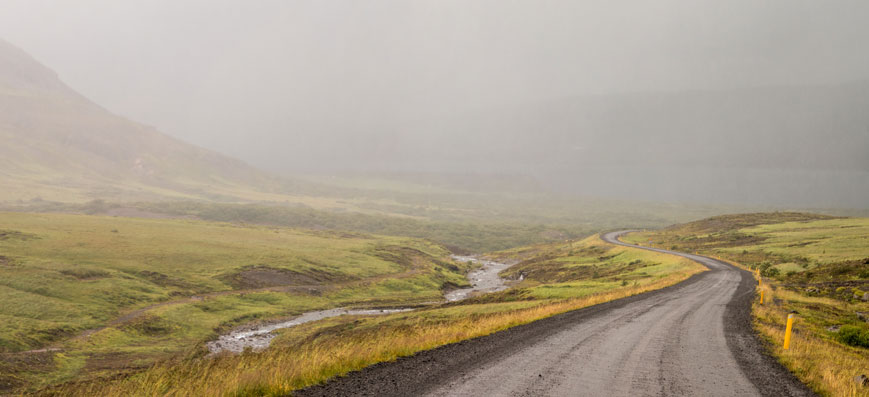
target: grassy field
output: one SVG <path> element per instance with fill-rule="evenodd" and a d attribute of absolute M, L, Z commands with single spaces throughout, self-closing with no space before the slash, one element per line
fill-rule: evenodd
<path fill-rule="evenodd" d="M 178 353 L 144 369 L 129 370 L 124 377 L 96 381 L 81 377 L 79 381 L 41 390 L 42 394 L 65 395 L 195 395 L 268 395 L 285 393 L 371 364 L 457 341 L 487 334 L 563 312 L 674 284 L 704 269 L 699 265 L 681 258 L 622 247 L 609 246 L 594 236 L 581 241 L 543 245 L 495 253 L 493 257 L 523 261 L 516 268 L 530 274 L 510 290 L 476 297 L 460 302 L 433 305 L 414 311 L 381 316 L 346 316 L 323 320 L 280 331 L 271 348 L 261 352 L 205 357 L 201 341 L 213 336 L 218 323 L 207 321 L 210 312 L 200 310 L 194 305 L 178 305 L 155 310 L 152 314 L 170 322 L 185 319 L 201 320 L 193 315 L 206 316 L 202 329 L 208 332 L 185 353 Z M 558 258 L 568 275 L 550 277 L 553 272 L 535 273 L 534 269 L 543 264 L 542 258 Z M 378 293 L 375 288 L 351 293 L 357 300 Z M 107 340 L 123 339 L 118 334 L 121 330 L 114 329 L 99 336 Z M 592 267 L 609 270 L 598 272 L 571 272 L 574 267 Z M 431 298 L 425 290 L 412 296 L 417 301 Z M 266 298 L 261 307 L 272 307 Z M 249 310 L 259 306 L 251 301 Z M 334 295 L 343 296 L 341 287 Z M 427 250 L 435 250 L 437 246 L 426 246 Z M 233 294 L 232 299 L 247 299 Z M 54 361 L 62 354 L 54 353 Z M 108 349 L 114 342 L 103 345 Z"/>
<path fill-rule="evenodd" d="M 506 191 L 496 186 L 490 186 L 492 177 L 484 176 L 471 178 L 458 185 L 453 179 L 463 180 L 462 176 L 442 176 L 429 183 L 423 175 L 419 181 L 414 179 L 366 178 L 358 177 L 285 180 L 284 194 L 266 193 L 256 196 L 241 192 L 227 192 L 208 197 L 200 195 L 172 196 L 158 202 L 151 198 L 119 198 L 91 195 L 95 200 L 86 201 L 47 195 L 39 199 L 5 200 L 0 196 L 0 210 L 31 212 L 58 212 L 134 216 L 187 217 L 213 221 L 352 231 L 367 233 L 424 238 L 443 244 L 457 252 L 489 252 L 520 246 L 584 237 L 604 229 L 631 227 L 662 227 L 675 223 L 726 212 L 745 211 L 743 207 L 688 205 L 610 200 L 558 195 L 544 190 L 530 182 Z"/>
<path fill-rule="evenodd" d="M 159 360 L 186 352 L 235 324 L 298 314 L 305 311 L 343 306 L 372 306 L 407 305 L 441 299 L 444 287 L 466 285 L 464 264 L 454 264 L 442 246 L 416 239 L 195 221 L 50 214 L 0 213 L 0 318 L 0 387 L 37 387 L 90 376 L 144 368 Z M 26 352 L 47 347 L 50 351 Z"/>
<path fill-rule="evenodd" d="M 625 239 L 640 244 L 697 252 L 722 258 L 745 267 L 759 270 L 763 278 L 764 304 L 756 301 L 753 308 L 756 329 L 767 341 L 770 350 L 801 379 L 822 395 L 847 396 L 869 396 L 869 387 L 859 387 L 852 378 L 869 370 L 869 303 L 863 298 L 869 290 L 869 218 L 834 218 L 809 214 L 787 213 L 770 213 L 717 217 L 656 231 L 632 233 Z M 781 348 L 787 314 L 792 311 L 798 312 L 794 338 L 790 350 Z"/>

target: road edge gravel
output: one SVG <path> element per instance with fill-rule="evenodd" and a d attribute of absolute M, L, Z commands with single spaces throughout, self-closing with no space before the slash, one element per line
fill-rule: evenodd
<path fill-rule="evenodd" d="M 741 269 L 725 261 L 716 259 L 717 261 L 735 268 L 740 272 L 741 278 L 740 284 L 731 300 L 725 308 L 725 318 L 734 320 L 724 322 L 725 337 L 729 348 L 744 374 L 764 396 L 817 396 L 808 386 L 803 383 L 771 354 L 765 343 L 753 326 L 752 315 L 752 305 L 755 295 L 756 281 L 750 272 Z"/>

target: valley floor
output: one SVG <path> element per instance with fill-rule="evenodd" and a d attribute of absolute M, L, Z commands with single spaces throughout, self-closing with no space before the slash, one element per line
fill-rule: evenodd
<path fill-rule="evenodd" d="M 666 253 L 610 244 L 596 235 L 580 240 L 514 248 L 486 255 L 489 260 L 517 263 L 500 273 L 513 282 L 510 289 L 445 303 L 443 293 L 470 285 L 464 275 L 476 265 L 454 259 L 443 246 L 419 239 L 183 220 L 10 213 L 0 217 L 0 270 L 5 277 L 0 285 L 0 298 L 12 304 L 1 306 L 0 315 L 6 320 L 0 330 L 0 387 L 45 395 L 280 395 L 303 389 L 365 367 L 510 329 L 541 320 L 554 321 L 617 299 L 641 300 L 637 295 L 674 285 L 706 270 L 694 261 Z M 693 224 L 663 231 L 630 233 L 626 241 L 712 255 L 765 258 L 755 266 L 764 270 L 769 304 L 754 309 L 755 326 L 769 342 L 780 338 L 779 311 L 797 307 L 806 314 L 806 326 L 799 325 L 799 348 L 784 352 L 771 347 L 779 359 L 815 390 L 830 395 L 866 394 L 864 388 L 855 387 L 848 374 L 866 362 L 865 348 L 844 345 L 832 331 L 821 331 L 833 322 L 863 329 L 847 312 L 862 309 L 861 303 L 839 287 L 821 283 L 818 278 L 836 275 L 841 285 L 858 283 L 867 277 L 845 265 L 865 254 L 866 220 L 792 217 L 782 226 L 771 226 L 777 219 L 712 218 L 710 231 Z M 327 318 L 277 330 L 267 350 L 209 355 L 205 344 L 235 326 L 287 318 L 308 311 L 341 307 L 366 308 L 421 306 L 418 310 L 373 316 L 361 314 Z M 809 338 L 825 343 L 824 351 L 843 358 L 830 364 L 802 346 L 817 348 Z M 801 275 L 768 270 L 786 267 L 781 257 L 797 264 L 808 263 Z M 818 289 L 810 299 L 795 297 L 810 288 Z M 705 390 L 702 385 L 688 383 L 683 390 Z M 832 365 L 838 372 L 819 372 L 820 367 Z M 696 281 L 667 289 L 682 291 Z M 793 287 L 797 276 L 804 287 Z M 711 274 L 692 279 L 716 279 Z M 646 316 L 639 312 L 622 319 Z M 679 303 L 678 297 L 660 304 Z"/>

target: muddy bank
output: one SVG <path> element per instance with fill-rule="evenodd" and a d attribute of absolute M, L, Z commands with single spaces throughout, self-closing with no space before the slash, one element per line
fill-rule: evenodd
<path fill-rule="evenodd" d="M 226 351 L 237 353 L 244 351 L 248 347 L 256 351 L 266 349 L 275 335 L 273 331 L 327 318 L 345 315 L 378 315 L 415 310 L 415 308 L 372 309 L 358 310 L 338 308 L 334 309 L 307 312 L 290 320 L 265 324 L 252 325 L 239 328 L 221 336 L 216 340 L 205 343 L 211 353 Z M 494 292 L 506 289 L 508 280 L 501 279 L 497 274 L 503 270 L 509 268 L 512 264 L 497 262 L 470 256 L 453 256 L 452 259 L 459 262 L 473 262 L 481 266 L 469 273 L 467 277 L 471 283 L 471 287 L 446 292 L 444 297 L 446 301 L 451 302 L 462 300 L 477 294 Z"/>

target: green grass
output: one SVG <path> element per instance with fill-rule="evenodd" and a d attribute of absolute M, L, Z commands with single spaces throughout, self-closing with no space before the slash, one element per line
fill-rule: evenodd
<path fill-rule="evenodd" d="M 577 281 L 573 282 L 567 282 L 548 284 L 532 287 L 528 289 L 528 295 L 535 299 L 560 299 L 582 297 L 601 292 L 613 289 L 621 285 L 619 282 L 611 281 Z"/>
<path fill-rule="evenodd" d="M 525 260 L 516 267 L 526 270 L 543 267 L 510 290 L 410 312 L 377 317 L 358 316 L 324 320 L 280 332 L 275 348 L 259 354 L 205 358 L 203 343 L 235 325 L 293 315 L 307 311 L 340 306 L 365 307 L 411 305 L 441 300 L 444 286 L 466 285 L 467 264 L 452 264 L 444 247 L 417 239 L 184 220 L 122 218 L 101 216 L 1 213 L 0 254 L 4 257 L 0 298 L 13 303 L 0 308 L 4 321 L 0 335 L 6 353 L 0 354 L 1 381 L 15 382 L 24 390 L 63 391 L 59 394 L 126 394 L 127 386 L 160 394 L 177 389 L 180 394 L 223 393 L 254 386 L 282 390 L 316 382 L 347 370 L 520 324 L 557 313 L 675 283 L 700 270 L 700 266 L 676 257 L 605 244 L 595 236 L 581 241 L 535 246 L 496 253 L 492 256 Z M 244 287 L 240 273 L 264 269 L 290 272 L 302 286 Z M 288 383 L 251 385 L 251 371 L 197 372 L 241 363 L 263 375 L 285 367 Z M 33 356 L 16 351 L 46 346 L 62 349 Z M 50 365 L 37 366 L 21 357 L 46 357 Z M 541 276 L 554 274 L 549 259 L 566 273 L 550 279 Z M 598 272 L 571 273 L 573 268 L 599 268 Z M 108 384 L 103 377 L 119 379 Z M 50 386 L 66 383 L 60 390 Z"/>
<path fill-rule="evenodd" d="M 292 193 L 255 195 L 226 192 L 203 198 L 201 191 L 189 197 L 171 197 L 158 201 L 149 197 L 138 199 L 152 202 L 134 202 L 135 198 L 118 198 L 111 195 L 90 197 L 111 201 L 94 200 L 83 203 L 81 199 L 64 200 L 62 196 L 17 203 L 0 198 L 0 210 L 35 212 L 79 212 L 93 214 L 119 214 L 123 216 L 155 215 L 177 217 L 195 217 L 202 220 L 352 231 L 377 234 L 423 238 L 438 242 L 458 251 L 481 253 L 546 242 L 555 242 L 584 237 L 605 229 L 632 227 L 661 227 L 674 223 L 744 208 L 622 201 L 555 195 L 528 187 L 512 191 L 470 190 L 447 183 L 431 184 L 400 179 L 376 178 L 377 182 L 364 178 L 339 178 L 340 183 L 328 185 L 331 179 L 317 177 L 316 182 L 294 182 Z M 485 185 L 491 178 L 480 178 L 473 186 Z"/>
<path fill-rule="evenodd" d="M 49 395 L 123 395 L 134 393 L 149 395 L 285 395 L 294 390 L 379 362 L 388 361 L 423 350 L 487 334 L 568 311 L 671 285 L 703 270 L 702 266 L 679 257 L 606 244 L 595 236 L 581 241 L 530 247 L 492 254 L 500 259 L 525 259 L 520 266 L 527 271 L 546 258 L 569 267 L 576 261 L 588 266 L 614 269 L 604 276 L 584 275 L 565 282 L 550 283 L 538 278 L 528 278 L 509 290 L 476 297 L 463 301 L 426 307 L 415 311 L 379 316 L 343 316 L 309 323 L 280 331 L 271 348 L 262 352 L 203 359 L 194 355 L 185 359 L 164 362 L 132 376 L 111 382 L 85 382 L 48 390 Z M 550 268 L 539 276 L 553 275 Z M 598 257 L 598 251 L 606 254 L 605 260 Z"/>
<path fill-rule="evenodd" d="M 49 370 L 33 372 L 13 370 L 33 387 L 94 374 L 115 372 L 123 366 L 144 367 L 159 359 L 186 352 L 232 325 L 338 306 L 403 305 L 439 299 L 445 286 L 465 285 L 464 268 L 449 261 L 449 252 L 439 245 L 417 239 L 196 221 L 53 214 L 0 213 L 0 301 L 0 353 L 12 358 L 17 352 L 49 346 L 64 349 Z M 266 270 L 265 278 L 248 279 L 246 275 Z M 77 336 L 88 329 L 88 337 Z"/>
<path fill-rule="evenodd" d="M 869 218 L 843 218 L 836 219 L 802 222 L 790 222 L 760 225 L 754 227 L 739 229 L 740 233 L 756 236 L 764 240 L 760 243 L 752 245 L 752 249 L 758 250 L 777 255 L 794 255 L 810 259 L 815 264 L 820 264 L 859 259 L 869 257 Z"/>
<path fill-rule="evenodd" d="M 640 284 L 647 283 L 655 279 L 698 266 L 695 262 L 670 255 L 608 244 L 600 240 L 598 236 L 592 236 L 580 241 L 565 243 L 544 244 L 497 252 L 490 256 L 504 260 L 515 258 L 522 261 L 504 272 L 505 277 L 518 278 L 521 274 L 525 280 L 522 285 L 546 284 L 551 289 L 561 283 L 570 283 L 581 280 L 587 288 L 589 282 L 606 284 L 626 282 Z"/>

